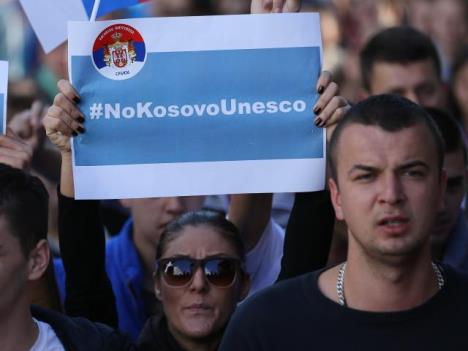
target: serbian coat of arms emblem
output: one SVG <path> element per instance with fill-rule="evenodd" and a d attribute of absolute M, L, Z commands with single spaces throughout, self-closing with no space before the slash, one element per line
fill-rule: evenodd
<path fill-rule="evenodd" d="M 121 80 L 133 77 L 143 66 L 146 56 L 145 44 L 141 35 L 135 28 L 125 24 L 116 24 L 108 27 L 99 34 L 95 41 L 93 49 L 93 58 L 94 64 L 99 72 L 108 78 L 116 80 Z"/>

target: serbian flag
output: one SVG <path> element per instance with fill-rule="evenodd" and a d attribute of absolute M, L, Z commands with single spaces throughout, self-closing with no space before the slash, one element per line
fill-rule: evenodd
<path fill-rule="evenodd" d="M 67 40 L 67 21 L 89 21 L 95 0 L 19 0 L 33 28 L 45 52 L 48 53 Z M 97 18 L 110 12 L 146 2 L 150 0 L 101 0 L 97 14 Z"/>

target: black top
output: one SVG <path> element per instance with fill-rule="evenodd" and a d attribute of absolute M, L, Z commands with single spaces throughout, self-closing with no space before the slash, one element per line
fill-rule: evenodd
<path fill-rule="evenodd" d="M 166 318 L 162 315 L 150 317 L 144 327 L 137 343 L 139 351 L 184 351 L 178 344 L 172 335 L 169 331 L 167 324 Z"/>
<path fill-rule="evenodd" d="M 95 323 L 83 318 L 71 318 L 60 313 L 33 306 L 31 310 L 33 317 L 40 321 L 47 323 L 51 326 L 66 351 L 134 351 L 136 348 L 128 337 L 113 329 L 105 325 L 99 323 Z"/>
<path fill-rule="evenodd" d="M 466 330 L 466 321 L 468 314 L 468 278 L 445 265 L 443 271 L 445 282 L 444 288 L 422 305 L 406 311 L 381 313 L 360 311 L 342 306 L 324 296 L 318 287 L 318 277 L 323 270 L 311 273 L 282 282 L 255 295 L 238 308 L 231 320 L 220 347 L 220 351 L 303 350 L 422 350 L 468 350 L 468 334 Z"/>
<path fill-rule="evenodd" d="M 58 190 L 59 210 L 59 225 L 60 245 L 66 278 L 65 310 L 67 315 L 83 317 L 96 322 L 101 322 L 116 328 L 118 324 L 117 312 L 112 287 L 107 275 L 105 265 L 105 236 L 99 213 L 99 201 L 85 200 L 78 201 L 64 196 Z"/>
<path fill-rule="evenodd" d="M 316 192 L 297 193 L 287 226 L 286 231 L 284 245 L 284 250 L 281 265 L 281 271 L 278 280 L 282 280 L 320 269 L 326 266 L 332 240 L 335 216 L 334 210 L 330 198 L 330 193 L 327 191 L 320 191 Z"/>

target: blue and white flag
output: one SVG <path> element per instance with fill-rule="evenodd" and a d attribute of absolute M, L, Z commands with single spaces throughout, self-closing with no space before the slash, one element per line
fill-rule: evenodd
<path fill-rule="evenodd" d="M 86 118 L 86 133 L 75 138 L 73 144 L 75 192 L 77 198 L 122 198 L 237 193 L 310 191 L 323 189 L 325 168 L 325 131 L 314 126 L 312 109 L 317 98 L 315 86 L 321 70 L 321 39 L 318 14 L 280 14 L 276 15 L 262 15 L 156 18 L 86 23 L 73 21 L 69 26 L 69 70 L 72 82 L 82 98 L 80 107 Z"/>
<path fill-rule="evenodd" d="M 90 19 L 95 0 L 19 0 L 45 52 L 48 53 L 67 40 L 67 21 L 86 21 Z M 146 2 L 149 0 L 101 0 L 98 9 L 97 16 L 99 17 L 113 11 Z"/>
<path fill-rule="evenodd" d="M 6 134 L 7 106 L 7 97 L 8 75 L 8 61 L 0 61 L 0 134 Z"/>

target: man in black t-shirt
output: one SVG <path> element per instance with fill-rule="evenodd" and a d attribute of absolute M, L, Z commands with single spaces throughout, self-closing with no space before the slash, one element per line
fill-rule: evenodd
<path fill-rule="evenodd" d="M 429 115 L 417 105 L 404 98 L 392 95 L 378 95 L 363 101 L 352 108 L 335 130 L 329 146 L 330 186 L 332 202 L 338 219 L 346 220 L 348 228 L 349 244 L 347 262 L 323 271 L 312 273 L 283 282 L 256 295 L 241 306 L 231 320 L 221 346 L 221 351 L 240 350 L 305 350 L 320 349 L 373 350 L 398 350 L 467 349 L 468 336 L 464 331 L 464 321 L 468 313 L 468 278 L 447 267 L 431 262 L 430 236 L 438 210 L 443 204 L 446 176 L 442 169 L 444 149 L 440 133 Z"/>

